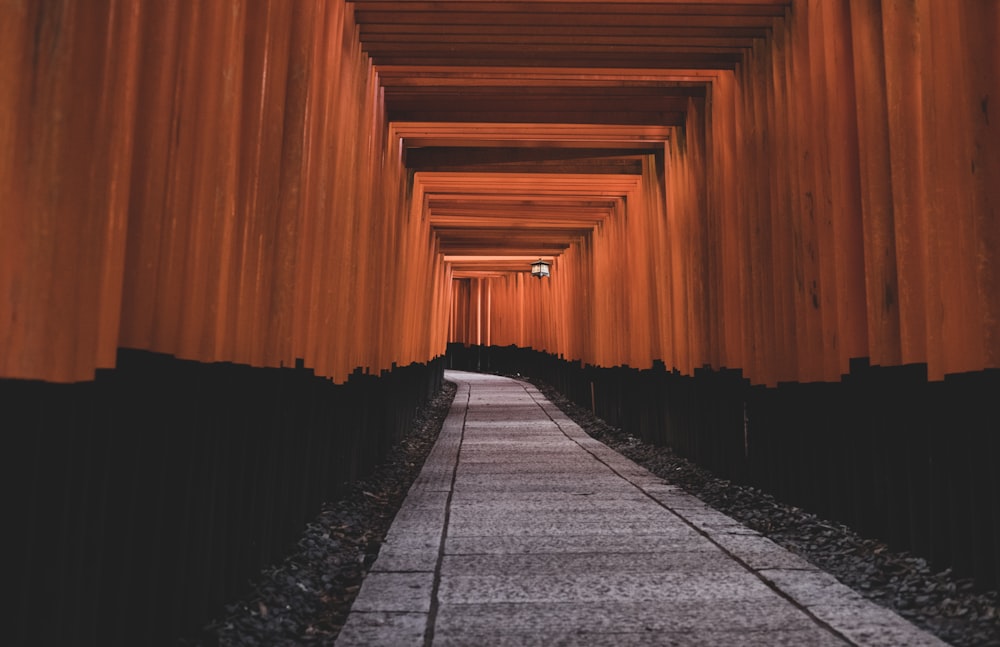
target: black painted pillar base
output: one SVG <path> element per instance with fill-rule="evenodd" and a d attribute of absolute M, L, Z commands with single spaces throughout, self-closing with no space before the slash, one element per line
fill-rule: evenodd
<path fill-rule="evenodd" d="M 0 379 L 0 405 L 5 439 L 2 468 L 5 478 L 4 534 L 13 542 L 6 589 L 17 601 L 3 635 L 17 645 L 163 645 L 202 626 L 225 601 L 237 596 L 261 567 L 278 560 L 289 549 L 324 501 L 337 497 L 347 483 L 367 474 L 409 427 L 416 409 L 442 387 L 443 360 L 395 369 L 380 377 L 357 375 L 337 386 L 305 369 L 267 369 L 228 364 L 201 364 L 147 352 L 122 350 L 115 370 L 101 371 L 93 382 L 66 385 Z"/>

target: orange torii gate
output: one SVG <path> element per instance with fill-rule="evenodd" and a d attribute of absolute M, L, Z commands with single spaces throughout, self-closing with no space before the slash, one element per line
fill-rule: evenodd
<path fill-rule="evenodd" d="M 561 367 L 599 413 L 639 410 L 637 428 L 732 473 L 834 510 L 996 583 L 1000 578 L 996 425 L 984 427 L 1000 367 L 1000 36 L 1000 3 L 984 0 L 495 0 L 245 0 L 158 2 L 150 0 L 16 0 L 0 3 L 0 402 L 11 418 L 10 474 L 41 489 L 21 506 L 25 546 L 42 537 L 71 542 L 80 519 L 159 529 L 140 497 L 165 497 L 202 536 L 244 537 L 259 511 L 238 494 L 261 487 L 281 522 L 259 526 L 291 532 L 304 490 L 321 497 L 376 461 L 441 376 L 450 343 L 509 346 Z M 80 588 L 100 561 L 75 544 Z M 553 263 L 551 278 L 532 280 L 526 269 L 539 256 Z M 192 571 L 216 557 L 207 542 L 193 547 Z M 227 527 L 213 510 L 248 505 Z M 43 595 L 82 590 L 36 580 Z M 69 512 L 49 520 L 33 513 L 35 504 Z"/>

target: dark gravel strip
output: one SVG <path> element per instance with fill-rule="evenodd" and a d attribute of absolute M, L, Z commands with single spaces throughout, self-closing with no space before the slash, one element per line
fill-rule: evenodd
<path fill-rule="evenodd" d="M 890 550 L 884 543 L 861 537 L 842 524 L 826 520 L 779 501 L 755 488 L 733 484 L 674 454 L 671 449 L 648 444 L 609 425 L 585 409 L 576 405 L 548 385 L 537 380 L 530 380 L 541 392 L 589 434 L 656 475 L 694 495 L 712 507 L 730 516 L 807 560 L 880 605 L 887 607 L 950 644 L 961 647 L 1000 647 L 1000 594 L 996 591 L 975 591 L 972 581 L 953 577 L 949 571 L 932 572 L 925 559 Z"/>
<path fill-rule="evenodd" d="M 367 478 L 353 484 L 343 498 L 327 503 L 315 520 L 308 525 L 293 551 L 282 563 L 266 569 L 253 585 L 254 593 L 246 599 L 228 604 L 217 620 L 205 628 L 201 636 L 178 641 L 178 645 L 262 646 L 273 647 L 299 645 L 332 645 L 348 614 L 365 576 L 378 554 L 382 541 L 435 441 L 450 408 L 456 389 L 454 384 L 446 382 L 442 391 L 417 413 L 412 430 L 392 449 L 384 462 Z"/>

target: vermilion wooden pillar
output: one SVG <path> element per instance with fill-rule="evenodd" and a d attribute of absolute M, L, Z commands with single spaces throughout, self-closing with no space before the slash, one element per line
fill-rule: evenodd
<path fill-rule="evenodd" d="M 66 381 L 90 380 L 96 367 L 111 367 L 118 346 L 156 351 L 205 362 L 229 361 L 259 366 L 293 365 L 297 360 L 340 382 L 356 368 L 375 372 L 442 354 L 446 343 L 447 276 L 426 222 L 409 218 L 399 140 L 389 137 L 378 75 L 361 48 L 351 8 L 344 2 L 168 4 L 99 2 L 95 5 L 64 0 L 3 5 L 0 74 L 3 153 L 0 162 L 2 289 L 0 376 Z"/>
<path fill-rule="evenodd" d="M 65 381 L 89 379 L 96 367 L 112 367 L 117 346 L 126 227 L 138 83 L 138 55 L 144 6 L 136 3 L 62 1 L 4 3 L 0 10 L 0 205 L 0 353 L 0 376 Z"/>
<path fill-rule="evenodd" d="M 407 144 L 388 122 L 379 71 L 365 55 L 351 5 L 342 2 L 173 4 L 55 1 L 3 5 L 0 195 L 2 201 L 0 371 L 4 376 L 69 381 L 90 379 L 96 367 L 112 365 L 119 345 L 209 362 L 230 361 L 262 366 L 290 365 L 298 360 L 339 382 L 357 367 L 373 372 L 441 354 L 447 339 L 450 275 L 425 214 L 422 190 L 410 191 L 401 153 Z M 738 367 L 756 383 L 836 381 L 859 356 L 884 365 L 927 363 L 931 379 L 1000 365 L 1000 315 L 997 206 L 996 67 L 996 4 L 969 2 L 948 10 L 933 2 L 797 2 L 750 49 L 736 71 L 678 71 L 675 77 L 706 84 L 707 99 L 689 98 L 684 129 L 653 129 L 663 142 L 664 170 L 652 159 L 627 188 L 606 176 L 600 186 L 623 204 L 605 224 L 567 250 L 549 284 L 491 284 L 489 340 L 520 338 L 520 342 L 602 365 L 649 366 L 658 359 L 688 375 L 698 366 Z M 499 129 L 490 138 L 544 137 L 547 124 Z M 596 139 L 625 127 L 574 125 Z M 628 275 L 617 270 L 615 258 L 634 262 Z M 423 129 L 430 140 L 448 124 Z"/>

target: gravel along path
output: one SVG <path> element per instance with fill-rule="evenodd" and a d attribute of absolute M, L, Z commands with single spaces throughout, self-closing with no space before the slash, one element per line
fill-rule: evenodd
<path fill-rule="evenodd" d="M 455 384 L 446 382 L 441 392 L 417 412 L 413 427 L 369 477 L 352 485 L 343 498 L 327 503 L 314 521 L 309 524 L 289 556 L 281 563 L 265 569 L 253 585 L 253 592 L 245 599 L 229 603 L 200 634 L 179 640 L 178 646 L 246 646 L 275 647 L 301 645 L 332 645 L 348 614 L 365 575 L 377 556 L 383 539 L 436 439 L 453 400 L 456 389 Z"/>
<path fill-rule="evenodd" d="M 708 505 L 733 518 L 826 571 L 871 600 L 894 611 L 945 641 L 960 647 L 1000 647 L 1000 594 L 996 591 L 976 591 L 971 581 L 952 577 L 949 571 L 933 573 L 926 561 L 908 554 L 891 551 L 884 543 L 861 537 L 842 524 L 826 520 L 779 501 L 755 488 L 737 485 L 715 477 L 708 471 L 676 455 L 668 448 L 653 446 L 610 426 L 587 410 L 577 406 L 546 384 L 530 380 L 541 392 L 589 434 L 656 475 L 696 496 Z"/>
<path fill-rule="evenodd" d="M 704 501 L 820 567 L 874 601 L 888 607 L 951 644 L 961 647 L 1000 647 L 1000 596 L 997 591 L 975 591 L 971 582 L 952 577 L 949 572 L 933 573 L 924 560 L 889 550 L 883 543 L 860 537 L 841 524 L 827 521 L 778 501 L 756 489 L 732 484 L 675 455 L 669 448 L 651 446 L 612 427 L 541 382 L 531 382 L 589 434 L 670 483 L 676 484 Z M 332 645 L 394 516 L 434 442 L 454 396 L 455 386 L 447 382 L 444 390 L 419 412 L 413 429 L 369 478 L 354 484 L 344 498 L 327 504 L 306 530 L 290 556 L 261 573 L 251 596 L 227 605 L 200 635 L 179 640 L 177 645 L 263 646 Z"/>

